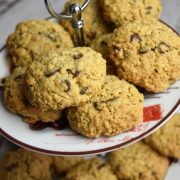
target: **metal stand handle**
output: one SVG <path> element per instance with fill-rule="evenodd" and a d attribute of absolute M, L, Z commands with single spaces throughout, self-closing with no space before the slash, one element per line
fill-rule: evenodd
<path fill-rule="evenodd" d="M 84 38 L 83 28 L 84 24 L 82 17 L 82 13 L 86 7 L 87 7 L 90 2 L 90 0 L 85 0 L 85 1 L 81 7 L 80 5 L 75 3 L 70 6 L 69 9 L 69 13 L 70 14 L 66 15 L 59 14 L 54 11 L 50 2 L 50 0 L 44 0 L 46 7 L 49 13 L 54 17 L 60 20 L 71 20 L 72 27 L 73 27 L 75 31 L 76 41 L 76 45 L 79 46 L 83 46 L 85 45 Z"/>

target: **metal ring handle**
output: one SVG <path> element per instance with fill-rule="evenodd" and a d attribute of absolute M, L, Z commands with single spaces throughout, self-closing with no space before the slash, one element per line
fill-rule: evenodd
<path fill-rule="evenodd" d="M 65 15 L 59 14 L 54 11 L 52 6 L 50 0 L 44 0 L 46 7 L 49 13 L 54 17 L 61 20 L 69 20 L 73 18 L 72 15 Z M 87 6 L 89 4 L 90 0 L 85 0 L 85 1 L 82 6 L 81 9 L 83 12 L 84 10 Z"/>
<path fill-rule="evenodd" d="M 81 10 L 84 11 L 84 10 L 88 5 L 90 2 L 90 0 L 85 0 L 84 4 L 82 5 Z"/>

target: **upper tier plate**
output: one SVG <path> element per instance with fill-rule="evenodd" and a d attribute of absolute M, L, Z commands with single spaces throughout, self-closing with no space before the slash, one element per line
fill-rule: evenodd
<path fill-rule="evenodd" d="M 17 115 L 13 114 L 6 110 L 3 104 L 2 96 L 2 92 L 0 92 L 0 134 L 9 140 L 19 145 L 31 150 L 53 155 L 89 155 L 102 153 L 124 147 L 141 139 L 150 134 L 165 123 L 169 118 L 173 115 L 180 104 L 180 81 L 175 82 L 168 90 L 162 93 L 156 94 L 145 93 L 144 115 L 144 119 L 143 124 L 136 128 L 129 131 L 110 138 L 104 137 L 99 138 L 95 139 L 86 138 L 82 136 L 77 134 L 70 129 L 66 129 L 59 131 L 52 129 L 48 128 L 44 130 L 38 131 L 32 131 L 29 127 L 27 123 L 23 122 L 21 117 Z M 0 51 L 0 79 L 8 76 L 9 72 L 9 66 L 7 62 L 6 54 L 6 50 L 5 48 Z"/>

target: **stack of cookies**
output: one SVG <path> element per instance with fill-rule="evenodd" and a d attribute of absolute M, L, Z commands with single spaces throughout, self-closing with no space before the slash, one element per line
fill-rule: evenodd
<path fill-rule="evenodd" d="M 87 47 L 74 47 L 74 37 L 72 28 L 70 22 L 63 22 L 59 25 L 45 20 L 31 20 L 18 24 L 15 31 L 8 37 L 7 44 L 10 60 L 14 67 L 14 69 L 9 78 L 6 79 L 4 86 L 4 102 L 7 108 L 12 112 L 22 115 L 25 121 L 31 124 L 42 123 L 55 123 L 64 117 L 64 112 L 71 128 L 77 132 L 87 137 L 113 136 L 135 127 L 142 123 L 143 107 L 144 98 L 135 86 L 141 87 L 148 91 L 156 93 L 161 92 L 168 88 L 174 82 L 180 78 L 180 38 L 173 30 L 163 23 L 158 20 L 161 12 L 161 4 L 159 0 L 133 1 L 135 0 L 99 0 L 92 0 L 83 15 L 85 23 L 84 32 Z M 70 4 L 74 2 L 81 4 L 85 1 L 79 0 L 71 0 L 65 5 L 64 12 Z"/>
<path fill-rule="evenodd" d="M 180 121 L 180 115 L 177 114 L 165 125 L 145 140 L 125 148 L 109 153 L 105 156 L 87 158 L 77 157 L 53 157 L 42 155 L 22 149 L 18 149 L 7 153 L 0 165 L 0 180 L 50 180 L 56 179 L 63 180 L 123 180 L 127 179 L 130 180 L 163 180 L 172 161 L 180 159 L 180 137 L 179 133 Z"/>
<path fill-rule="evenodd" d="M 15 32 L 10 35 L 7 40 L 7 46 L 11 65 L 14 67 L 12 72 L 10 76 L 5 81 L 3 94 L 4 100 L 5 105 L 10 112 L 16 113 L 23 116 L 25 121 L 29 123 L 34 123 L 39 121 L 46 122 L 53 122 L 61 118 L 62 114 L 61 111 L 51 110 L 44 111 L 38 107 L 33 106 L 26 97 L 26 93 L 25 76 L 27 72 L 28 66 L 36 59 L 41 56 L 45 53 L 52 50 L 57 50 L 62 47 L 66 47 L 71 48 L 74 46 L 72 41 L 68 33 L 60 26 L 54 23 L 44 20 L 29 20 L 29 21 L 18 24 Z"/>

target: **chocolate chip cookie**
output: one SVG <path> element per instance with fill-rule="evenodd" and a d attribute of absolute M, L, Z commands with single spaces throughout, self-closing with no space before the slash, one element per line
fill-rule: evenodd
<path fill-rule="evenodd" d="M 90 48 L 86 47 L 82 48 L 78 47 L 76 48 L 68 49 L 64 49 L 57 51 L 53 51 L 40 57 L 39 61 L 34 61 L 30 66 L 27 72 L 26 83 L 27 90 L 27 94 L 28 98 L 33 105 L 40 107 L 45 110 L 50 109 L 56 110 L 60 110 L 72 106 L 77 106 L 84 102 L 89 101 L 93 95 L 97 93 L 100 89 L 104 81 L 106 73 L 106 63 L 100 54 L 96 52 Z"/>
<path fill-rule="evenodd" d="M 109 44 L 109 51 L 111 60 L 114 62 L 118 69 L 118 76 L 138 86 L 142 87 L 148 91 L 151 91 L 156 93 L 163 91 L 169 87 L 173 83 L 180 78 L 180 37 L 171 29 L 166 25 L 156 20 L 151 19 L 151 20 L 142 21 L 138 21 L 122 26 L 113 32 L 111 40 Z"/>
<path fill-rule="evenodd" d="M 116 26 L 120 26 L 129 22 L 133 22 L 133 21 L 141 19 L 154 18 L 159 18 L 161 13 L 162 8 L 161 1 L 159 0 L 120 0 L 122 1 L 116 0 L 100 0 L 100 4 L 104 18 L 106 21 L 112 23 Z"/>
<path fill-rule="evenodd" d="M 50 180 L 52 179 L 50 171 L 51 159 L 50 157 L 38 154 L 22 149 L 18 149 L 18 150 L 10 152 L 7 153 L 2 163 L 1 172 L 1 180 Z"/>
<path fill-rule="evenodd" d="M 101 16 L 101 12 L 99 8 L 99 0 L 91 0 L 90 4 L 88 6 L 84 11 L 83 13 L 84 27 L 84 31 L 85 41 L 86 45 L 89 45 L 91 41 L 97 37 L 97 36 L 108 33 L 109 31 Z M 68 21 L 62 21 L 61 23 L 65 28 L 70 33 L 74 40 L 75 41 L 74 33 L 74 29 L 72 27 L 71 23 Z M 84 2 L 84 0 L 70 0 L 70 1 L 66 3 L 64 12 L 65 10 L 66 12 L 68 8 L 71 4 L 75 3 L 79 3 L 79 5 L 82 5 Z"/>
<path fill-rule="evenodd" d="M 119 179 L 138 180 L 143 180 L 147 179 L 148 180 L 162 180 L 164 177 L 167 171 L 169 163 L 168 159 L 160 155 L 155 151 L 150 148 L 150 147 L 146 145 L 141 142 L 135 144 L 130 146 L 108 154 L 107 158 L 114 172 L 117 176 Z"/>
<path fill-rule="evenodd" d="M 108 41 L 111 40 L 111 33 L 107 34 L 104 35 L 100 36 L 99 36 L 92 41 L 90 45 L 91 48 L 98 52 L 102 54 L 103 57 L 107 60 L 108 60 L 108 53 L 107 49 Z M 113 64 L 108 61 L 107 62 L 107 63 L 108 64 Z"/>
<path fill-rule="evenodd" d="M 53 49 L 58 49 L 61 47 L 72 47 L 74 46 L 70 36 L 68 32 L 67 32 L 58 24 L 45 20 L 29 20 L 19 23 L 16 27 L 16 29 L 14 33 L 10 34 L 7 40 L 7 47 L 12 61 L 15 66 L 26 66 L 30 64 L 34 59 L 40 55 Z"/>
<path fill-rule="evenodd" d="M 32 106 L 29 102 L 25 96 L 25 89 L 24 80 L 26 72 L 26 68 L 22 67 L 17 67 L 10 76 L 11 77 L 7 78 L 4 84 L 3 98 L 4 102 L 5 105 L 8 110 L 12 112 L 23 116 L 24 120 L 29 123 L 34 123 L 39 121 L 44 122 L 53 122 L 60 119 L 61 117 L 61 112 L 59 111 L 55 111 L 51 110 L 47 111 L 43 111 L 37 107 Z"/>
<path fill-rule="evenodd" d="M 180 114 L 176 114 L 162 127 L 151 135 L 145 139 L 145 142 L 160 153 L 161 154 L 165 156 L 176 158 L 180 158 Z"/>
<path fill-rule="evenodd" d="M 102 54 L 102 55 L 106 60 L 107 70 L 107 74 L 112 75 L 117 75 L 117 69 L 116 67 L 112 62 L 109 57 L 108 46 L 108 41 L 111 40 L 111 33 L 107 34 L 100 36 L 97 37 L 91 42 L 90 47 L 96 51 Z"/>
<path fill-rule="evenodd" d="M 67 110 L 67 117 L 70 125 L 72 129 L 83 135 L 88 137 L 111 136 L 116 135 L 132 128 L 138 125 L 142 122 L 143 106 L 143 95 L 139 93 L 137 89 L 134 86 L 123 80 L 119 80 L 118 77 L 108 75 L 101 89 L 98 94 L 94 96 L 92 100 L 76 107 L 72 107 Z"/>
<path fill-rule="evenodd" d="M 109 165 L 99 158 L 93 158 L 79 164 L 73 168 L 71 169 L 67 172 L 65 177 L 64 180 L 106 180 L 104 179 L 111 180 L 117 180 L 117 178 L 113 173 Z"/>

